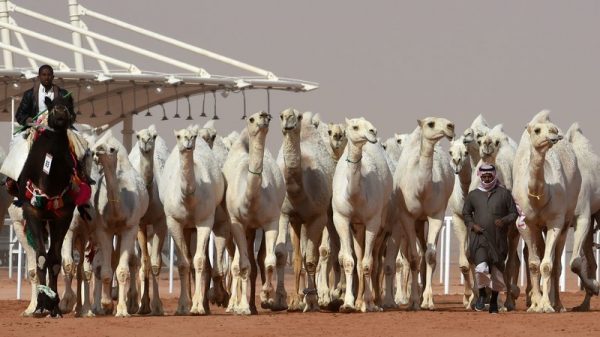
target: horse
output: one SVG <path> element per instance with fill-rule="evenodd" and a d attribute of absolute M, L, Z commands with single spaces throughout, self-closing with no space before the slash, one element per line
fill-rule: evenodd
<path fill-rule="evenodd" d="M 69 111 L 61 96 L 51 101 L 46 97 L 46 104 L 48 108 L 47 126 L 36 125 L 30 150 L 18 180 L 18 191 L 25 222 L 25 230 L 28 242 L 36 252 L 36 272 L 41 284 L 46 285 L 46 271 L 49 275 L 49 287 L 57 294 L 57 278 L 61 268 L 61 250 L 63 241 L 72 220 L 79 186 L 78 181 L 78 163 L 71 148 L 67 132 L 74 121 L 74 117 Z M 48 236 L 48 230 L 50 235 L 50 242 L 48 252 L 45 248 L 45 240 Z"/>

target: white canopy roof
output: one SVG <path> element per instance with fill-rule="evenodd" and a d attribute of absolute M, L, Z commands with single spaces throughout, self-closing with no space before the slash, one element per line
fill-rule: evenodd
<path fill-rule="evenodd" d="M 213 95 L 218 91 L 224 94 L 253 89 L 267 89 L 303 92 L 319 88 L 317 83 L 300 80 L 279 78 L 272 72 L 124 22 L 93 11 L 79 4 L 77 0 L 68 0 L 70 24 L 18 6 L 8 0 L 0 0 L 0 46 L 3 52 L 3 63 L 0 67 L 0 121 L 11 121 L 11 100 L 18 100 L 24 91 L 30 88 L 41 64 L 50 64 L 55 70 L 55 83 L 73 93 L 79 122 L 94 125 L 114 125 L 124 120 L 126 129 L 130 128 L 132 115 L 146 110 L 150 107 L 180 99 L 184 100 L 190 96 L 205 93 Z M 113 25 L 159 41 L 170 46 L 160 51 L 173 55 L 186 51 L 232 66 L 248 74 L 237 76 L 224 76 L 212 74 L 207 69 L 135 45 L 134 41 L 124 41 L 118 37 L 110 37 L 91 31 L 83 21 L 84 17 L 91 17 L 102 23 Z M 135 60 L 122 60 L 118 57 L 101 53 L 96 44 L 96 40 L 180 69 L 179 73 L 164 73 L 142 70 L 135 65 Z M 72 42 L 68 42 L 19 26 L 14 18 L 15 14 L 27 16 L 64 29 L 71 33 Z M 25 37 L 37 39 L 52 44 L 55 48 L 72 52 L 74 63 L 29 49 Z M 93 61 L 86 64 L 97 64 L 99 69 L 84 69 L 84 57 Z M 15 60 L 30 64 L 25 67 L 17 67 Z M 82 39 L 87 42 L 87 49 L 82 46 Z"/>

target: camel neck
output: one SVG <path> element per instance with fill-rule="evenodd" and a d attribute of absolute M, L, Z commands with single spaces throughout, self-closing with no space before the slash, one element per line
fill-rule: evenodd
<path fill-rule="evenodd" d="M 119 182 L 117 174 L 118 167 L 117 163 L 109 163 L 105 162 L 102 164 L 104 173 L 104 177 L 106 181 L 107 205 L 110 211 L 112 211 L 113 217 L 121 213 L 120 210 L 120 192 Z"/>
<path fill-rule="evenodd" d="M 436 141 L 430 140 L 422 136 L 419 157 L 419 164 L 421 172 L 427 172 L 430 176 L 432 171 L 433 165 L 433 158 L 435 145 Z"/>
<path fill-rule="evenodd" d="M 303 182 L 302 175 L 302 168 L 300 138 L 299 130 L 293 130 L 284 134 L 283 143 L 284 174 L 285 176 L 286 186 L 289 195 L 302 189 Z"/>
<path fill-rule="evenodd" d="M 541 152 L 532 147 L 530 155 L 529 171 L 528 190 L 529 200 L 533 202 L 538 202 L 543 203 L 546 199 L 546 194 L 545 196 L 546 188 L 545 183 L 544 168 L 546 152 Z"/>
<path fill-rule="evenodd" d="M 188 197 L 194 194 L 196 188 L 196 184 L 194 166 L 194 161 L 193 154 L 194 150 L 186 151 L 180 152 L 181 169 L 180 178 L 180 183 L 182 195 L 185 197 Z"/>
<path fill-rule="evenodd" d="M 141 152 L 140 157 L 139 167 L 139 171 L 143 177 L 144 183 L 147 188 L 149 193 L 151 193 L 151 186 L 153 182 L 154 174 L 153 170 L 154 166 L 153 155 L 153 151 L 144 152 L 140 151 Z"/>
<path fill-rule="evenodd" d="M 347 173 L 349 195 L 355 194 L 361 191 L 361 173 L 363 154 L 362 147 L 363 149 L 364 144 L 359 145 L 349 142 L 348 145 L 348 149 L 346 161 L 346 164 L 348 168 Z"/>
<path fill-rule="evenodd" d="M 247 189 L 248 193 L 255 193 L 260 187 L 262 183 L 263 165 L 265 146 L 266 136 L 266 132 L 259 132 L 259 133 L 249 138 L 249 151 L 248 164 L 247 181 L 248 187 Z"/>
<path fill-rule="evenodd" d="M 470 164 L 471 163 L 465 163 L 462 168 L 458 173 L 458 177 L 463 195 L 466 196 L 468 193 L 472 178 L 472 170 Z"/>
<path fill-rule="evenodd" d="M 333 158 L 337 164 L 337 162 L 341 157 L 344 151 L 344 147 L 341 147 L 337 148 L 332 148 L 334 156 L 334 158 Z"/>
<path fill-rule="evenodd" d="M 477 144 L 473 140 L 471 143 L 467 144 L 467 150 L 469 154 L 472 169 L 475 168 L 481 159 L 478 147 L 473 144 Z"/>

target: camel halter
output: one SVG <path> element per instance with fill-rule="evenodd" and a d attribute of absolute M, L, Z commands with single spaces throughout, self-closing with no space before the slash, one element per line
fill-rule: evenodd
<path fill-rule="evenodd" d="M 248 172 L 255 175 L 259 175 L 259 176 L 261 175 L 263 170 L 262 170 L 259 172 L 255 172 L 251 170 L 248 168 Z"/>
<path fill-rule="evenodd" d="M 534 194 L 532 194 L 529 190 L 528 188 L 528 195 L 531 197 L 535 198 L 539 201 L 543 195 L 543 194 L 538 195 Z"/>
<path fill-rule="evenodd" d="M 355 162 L 350 160 L 347 156 L 346 158 L 346 161 L 350 163 L 357 164 L 361 162 L 362 158 L 362 157 Z"/>

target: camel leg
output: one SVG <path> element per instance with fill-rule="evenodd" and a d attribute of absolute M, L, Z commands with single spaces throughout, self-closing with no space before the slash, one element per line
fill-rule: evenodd
<path fill-rule="evenodd" d="M 247 255 L 249 260 L 250 268 L 250 286 L 249 307 L 251 315 L 258 315 L 257 308 L 255 303 L 256 291 L 256 281 L 258 274 L 258 265 L 256 258 L 254 254 L 254 244 L 256 239 L 257 229 L 248 228 L 246 229 L 247 251 Z M 264 238 L 263 237 L 259 245 L 263 245 Z"/>
<path fill-rule="evenodd" d="M 79 317 L 91 317 L 95 316 L 92 310 L 92 307 L 90 301 L 90 283 L 92 276 L 92 265 L 86 255 L 92 248 L 88 241 L 82 253 L 81 267 L 82 271 L 82 284 L 83 292 L 81 296 L 82 298 L 82 304 L 81 308 L 78 313 Z"/>
<path fill-rule="evenodd" d="M 175 315 L 188 315 L 191 307 L 190 290 L 190 268 L 189 247 L 186 238 L 185 231 L 182 224 L 181 224 L 171 217 L 167 217 L 167 225 L 174 241 L 177 253 L 178 263 L 178 269 L 180 281 L 180 294 L 178 304 Z"/>
<path fill-rule="evenodd" d="M 387 241 L 384 262 L 384 269 L 383 267 L 384 277 L 383 297 L 382 306 L 383 309 L 394 309 L 399 307 L 395 300 L 394 295 L 394 276 L 400 272 L 400 266 L 397 265 L 397 257 L 399 256 L 401 231 L 400 224 L 392 224 L 392 232 Z M 396 286 L 400 289 L 401 284 L 396 277 Z"/>
<path fill-rule="evenodd" d="M 317 268 L 317 285 L 318 303 L 321 308 L 327 308 L 327 307 L 331 301 L 331 289 L 329 281 L 330 265 L 330 257 L 331 255 L 329 230 L 328 229 L 328 225 L 323 229 L 321 242 L 318 250 L 319 252 L 319 260 Z"/>
<path fill-rule="evenodd" d="M 588 274 L 588 264 L 592 263 L 588 257 L 589 254 L 586 253 L 584 248 L 588 239 L 588 237 L 593 238 L 593 234 L 591 216 L 586 214 L 583 214 L 576 218 L 573 243 L 573 251 L 570 263 L 571 270 L 578 275 L 585 290 L 593 294 L 598 295 L 600 289 L 598 281 L 594 279 L 595 273 L 592 275 Z M 593 257 L 591 260 L 595 260 Z"/>
<path fill-rule="evenodd" d="M 329 238 L 328 242 L 329 248 L 329 255 L 327 269 L 328 267 L 328 275 L 330 287 L 331 300 L 329 308 L 337 311 L 342 302 L 342 295 L 345 290 L 345 275 L 342 271 L 339 259 L 340 249 L 340 239 L 332 220 L 333 216 L 331 214 L 327 224 Z"/>
<path fill-rule="evenodd" d="M 366 313 L 365 304 L 365 300 L 364 296 L 365 290 L 365 271 L 362 265 L 364 257 L 365 251 L 365 246 L 364 246 L 366 230 L 366 225 L 362 224 L 351 224 L 352 228 L 352 234 L 354 247 L 354 251 L 356 256 L 356 268 L 358 276 L 358 286 L 356 298 L 355 303 L 355 307 L 357 311 L 359 310 Z"/>
<path fill-rule="evenodd" d="M 583 252 L 584 252 L 587 264 L 587 276 L 596 275 L 597 263 L 594 255 L 593 244 L 594 232 L 591 227 L 584 240 L 583 245 Z M 578 306 L 575 307 L 571 310 L 578 312 L 585 312 L 590 310 L 591 298 L 594 294 L 591 290 L 585 289 L 585 296 L 582 303 Z M 590 222 L 591 225 L 594 222 Z"/>
<path fill-rule="evenodd" d="M 363 256 L 358 265 L 362 271 L 363 291 L 363 302 L 360 308 L 361 312 L 371 312 L 382 311 L 375 303 L 375 291 L 379 291 L 379 286 L 375 287 L 373 285 L 373 280 L 378 281 L 378 278 L 375 272 L 377 269 L 377 263 L 374 262 L 374 257 L 379 256 L 373 253 L 379 250 L 374 248 L 375 244 L 381 245 L 383 240 L 383 235 L 377 243 L 376 241 L 381 224 L 381 219 L 377 217 L 363 227 L 365 231 L 363 235 Z M 387 214 L 384 210 L 382 214 Z"/>
<path fill-rule="evenodd" d="M 192 300 L 192 305 L 190 313 L 196 315 L 206 315 L 207 313 L 204 307 L 204 299 L 208 289 L 206 289 L 206 280 L 210 277 L 205 268 L 208 258 L 206 253 L 212 226 L 214 221 L 214 214 L 202 223 L 196 226 L 196 248 L 193 260 L 193 263 L 195 271 L 195 285 L 194 294 Z"/>
<path fill-rule="evenodd" d="M 559 233 L 556 244 L 555 253 L 553 257 L 553 262 L 551 286 L 550 297 L 552 306 L 556 312 L 566 312 L 566 310 L 562 303 L 560 299 L 560 276 L 562 271 L 565 266 L 562 266 L 562 254 L 564 250 L 566 241 L 567 231 L 570 226 L 566 225 Z"/>
<path fill-rule="evenodd" d="M 129 288 L 131 280 L 130 266 L 129 265 L 131 256 L 134 255 L 135 238 L 137 233 L 137 228 L 129 229 L 121 234 L 121 244 L 119 254 L 119 261 L 116 270 L 116 276 L 119 288 L 117 305 L 115 317 L 128 317 L 131 315 L 128 311 L 126 293 Z"/>
<path fill-rule="evenodd" d="M 303 312 L 312 311 L 318 311 L 319 309 L 318 295 L 316 285 L 316 271 L 319 254 L 318 248 L 319 248 L 323 230 L 327 221 L 327 215 L 323 215 L 316 219 L 311 223 L 305 224 L 306 232 L 306 244 L 304 248 L 305 254 L 305 269 L 307 273 L 307 280 L 308 285 L 304 292 L 305 293 L 305 297 L 304 301 L 306 305 Z"/>
<path fill-rule="evenodd" d="M 464 280 L 463 306 L 469 310 L 474 297 L 473 292 L 473 286 L 471 278 L 470 264 L 467 257 L 468 243 L 468 230 L 461 215 L 454 214 L 452 215 L 453 221 L 453 227 L 455 235 L 458 241 L 459 264 L 460 270 L 463 276 Z"/>
<path fill-rule="evenodd" d="M 148 249 L 148 243 L 147 224 L 140 224 L 137 234 L 137 240 L 140 248 L 141 262 L 141 267 L 139 271 L 140 286 L 141 292 L 141 302 L 137 314 L 141 315 L 145 315 L 151 313 L 150 307 L 149 284 L 150 260 Z"/>
<path fill-rule="evenodd" d="M 355 298 L 353 295 L 353 282 L 354 262 L 351 245 L 352 235 L 350 227 L 349 219 L 338 213 L 334 212 L 333 219 L 336 230 L 340 238 L 340 251 L 339 258 L 340 266 L 344 269 L 346 285 L 346 289 L 344 299 L 344 304 L 339 308 L 340 312 L 348 313 L 356 311 L 354 306 Z"/>
<path fill-rule="evenodd" d="M 213 288 L 214 286 L 212 303 L 222 307 L 228 306 L 229 295 L 225 288 L 225 277 L 226 275 L 224 265 L 224 254 L 227 244 L 227 240 L 230 235 L 230 221 L 229 216 L 224 209 L 222 205 L 217 207 L 215 217 L 215 223 L 213 227 L 215 246 L 213 256 L 214 265 L 212 270 Z"/>
<path fill-rule="evenodd" d="M 31 291 L 30 303 L 27 308 L 20 314 L 25 317 L 32 317 L 37 306 L 37 287 L 40 283 L 36 269 L 36 254 L 34 248 L 28 243 L 27 239 L 22 221 L 13 220 L 13 227 L 18 240 L 21 244 L 25 252 L 28 270 L 27 271 L 30 283 Z"/>
<path fill-rule="evenodd" d="M 300 295 L 300 277 L 302 265 L 301 240 L 301 230 L 302 224 L 296 223 L 290 223 L 290 234 L 291 240 L 293 247 L 293 258 L 294 280 L 294 289 L 290 297 L 290 300 L 288 306 L 288 311 L 300 311 L 304 310 L 305 305 L 301 296 Z"/>
<path fill-rule="evenodd" d="M 249 243 L 246 238 L 246 232 L 243 225 L 235 219 L 232 219 L 232 223 L 231 227 L 234 240 L 237 247 L 234 260 L 232 264 L 232 272 L 233 276 L 232 287 L 232 297 L 230 300 L 230 311 L 232 311 L 236 314 L 247 315 L 251 314 L 247 296 L 247 286 L 250 268 L 250 263 L 248 255 L 249 250 L 248 247 Z M 236 295 L 234 298 L 234 291 Z M 233 307 L 231 304 L 233 300 Z"/>
<path fill-rule="evenodd" d="M 72 284 L 73 277 L 76 271 L 73 260 L 73 246 L 74 236 L 73 229 L 70 227 L 65 236 L 61 252 L 63 275 L 65 288 L 60 302 L 59 307 L 62 313 L 69 313 L 72 311 L 77 299 L 76 293 L 73 291 Z M 80 261 L 84 257 L 80 255 Z"/>
<path fill-rule="evenodd" d="M 167 236 L 167 230 L 166 219 L 163 219 L 154 225 L 154 235 L 152 239 L 150 262 L 151 266 L 153 290 L 152 293 L 152 299 L 150 305 L 152 315 L 156 316 L 160 316 L 164 315 L 163 305 L 159 293 L 159 277 L 162 265 L 161 253 Z"/>
<path fill-rule="evenodd" d="M 506 300 L 504 304 L 508 312 L 515 309 L 515 302 L 519 295 L 520 291 L 518 285 L 518 281 L 520 269 L 520 263 L 518 252 L 518 246 L 520 237 L 517 228 L 512 223 L 508 229 L 508 254 L 504 276 L 504 280 L 507 288 L 506 291 Z"/>
<path fill-rule="evenodd" d="M 399 250 L 396 257 L 396 290 L 394 300 L 397 305 L 404 305 L 409 303 L 409 286 L 411 270 L 409 261 L 407 257 L 409 253 L 408 252 L 408 243 L 406 239 L 405 235 L 402 231 L 402 228 L 400 228 L 401 234 L 401 239 L 399 243 Z"/>
<path fill-rule="evenodd" d="M 277 265 L 276 261 L 275 248 L 278 236 L 278 221 L 274 221 L 267 224 L 264 227 L 263 243 L 265 247 L 265 256 L 264 260 L 265 272 L 265 281 L 262 286 L 260 297 L 266 301 L 264 306 L 268 307 L 272 307 L 274 300 L 273 278 Z"/>
<path fill-rule="evenodd" d="M 232 313 L 238 307 L 240 299 L 241 288 L 239 268 L 239 263 L 240 257 L 239 248 L 234 250 L 234 252 L 230 266 L 231 272 L 231 283 L 229 289 L 231 295 L 226 310 L 227 313 Z"/>
<path fill-rule="evenodd" d="M 92 308 L 93 313 L 99 315 L 105 315 L 101 305 L 102 299 L 103 290 L 102 269 L 102 264 L 104 260 L 100 244 L 98 244 L 92 264 L 94 279 L 93 301 Z"/>
<path fill-rule="evenodd" d="M 411 283 L 410 296 L 408 304 L 408 310 L 420 310 L 420 293 L 418 281 L 418 271 L 420 267 L 420 254 L 417 248 L 418 243 L 417 240 L 417 232 L 415 226 L 415 220 L 405 214 L 401 213 L 401 223 L 404 227 L 404 232 L 407 236 L 408 252 L 408 258 L 411 270 Z"/>
<path fill-rule="evenodd" d="M 289 218 L 283 214 L 281 214 L 278 223 L 278 231 L 275 249 L 276 264 L 277 282 L 277 286 L 273 302 L 269 304 L 272 311 L 281 311 L 287 309 L 287 295 L 284 284 L 285 274 L 285 269 L 287 258 L 287 251 L 286 246 Z"/>
<path fill-rule="evenodd" d="M 544 256 L 540 265 L 542 292 L 542 297 L 538 307 L 539 311 L 549 313 L 555 311 L 550 300 L 551 279 L 554 257 L 556 253 L 556 247 L 558 242 L 562 224 L 557 225 L 557 221 L 548 221 L 548 229 L 546 235 L 546 242 Z"/>
<path fill-rule="evenodd" d="M 528 248 L 527 261 L 529 269 L 529 273 L 531 280 L 531 289 L 529 293 L 529 297 L 531 301 L 531 304 L 527 311 L 530 312 L 540 312 L 541 293 L 540 286 L 540 249 L 539 247 L 543 245 L 543 239 L 540 230 L 529 225 L 518 229 Z"/>
<path fill-rule="evenodd" d="M 442 228 L 444 213 L 442 213 L 432 217 L 428 217 L 428 225 L 429 223 L 427 238 L 427 249 L 425 253 L 425 259 L 427 264 L 425 288 L 423 294 L 423 301 L 420 308 L 432 310 L 434 309 L 432 285 L 433 274 L 435 270 L 437 261 L 436 260 L 436 247 L 438 235 L 441 228 Z"/>
<path fill-rule="evenodd" d="M 97 258 L 99 258 L 101 286 L 101 295 L 100 306 L 97 307 L 97 314 L 106 315 L 112 314 L 114 306 L 111 294 L 112 288 L 112 284 L 113 270 L 111 261 L 112 257 L 113 244 L 112 243 L 112 235 L 110 235 L 100 228 L 96 234 L 98 240 L 100 252 L 101 252 Z"/>

